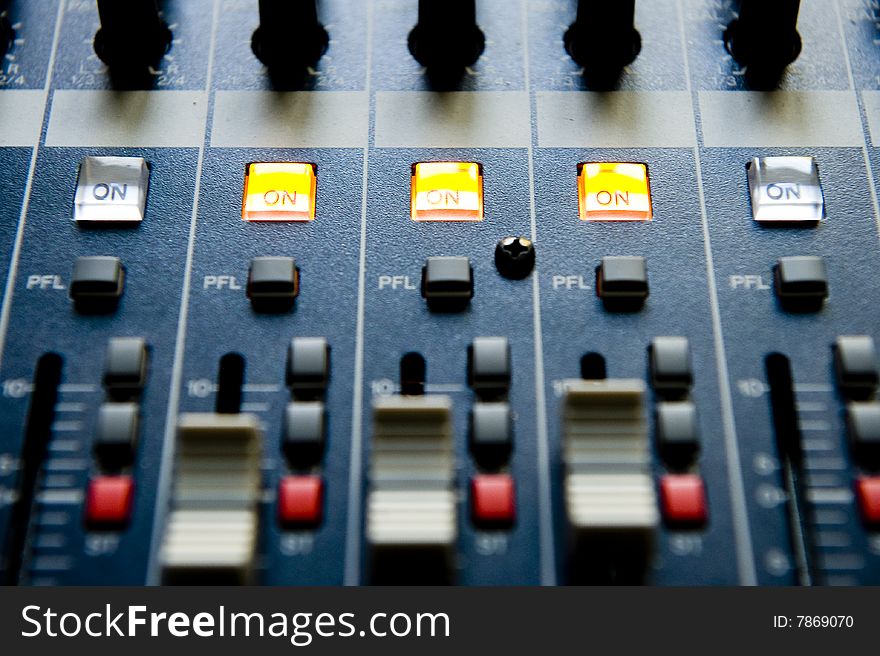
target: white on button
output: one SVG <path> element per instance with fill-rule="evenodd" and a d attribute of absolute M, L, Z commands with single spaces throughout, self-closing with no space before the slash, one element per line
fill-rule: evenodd
<path fill-rule="evenodd" d="M 748 166 L 748 175 L 754 220 L 761 222 L 819 222 L 825 219 L 824 199 L 817 166 L 815 159 L 811 157 L 767 157 L 753 159 Z"/>
<path fill-rule="evenodd" d="M 150 173 L 145 159 L 134 157 L 86 157 L 81 164 L 75 199 L 74 219 L 78 222 L 140 222 L 144 220 L 145 206 Z"/>

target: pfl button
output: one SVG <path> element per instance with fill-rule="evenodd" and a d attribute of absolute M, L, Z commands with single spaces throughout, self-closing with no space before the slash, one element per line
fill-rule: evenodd
<path fill-rule="evenodd" d="M 125 283 L 125 269 L 118 257 L 80 257 L 75 261 L 69 291 L 70 296 L 80 311 L 92 311 L 114 308 L 123 294 Z"/>
<path fill-rule="evenodd" d="M 819 311 L 828 295 L 828 277 L 824 258 L 816 256 L 781 257 L 774 271 L 776 293 L 783 307 L 790 311 Z"/>
<path fill-rule="evenodd" d="M 465 257 L 428 257 L 422 271 L 422 295 L 432 309 L 463 309 L 470 301 L 474 294 L 474 286 L 473 271 L 469 258 Z"/>
<path fill-rule="evenodd" d="M 604 257 L 596 271 L 596 288 L 597 294 L 602 300 L 606 308 L 612 310 L 636 310 L 640 308 L 649 295 L 649 285 L 646 258 L 637 256 L 616 256 L 612 257 Z"/>
<path fill-rule="evenodd" d="M 252 260 L 249 271 L 247 287 L 247 294 L 255 311 L 280 311 L 290 309 L 299 294 L 300 286 L 300 274 L 293 257 L 257 257 Z"/>

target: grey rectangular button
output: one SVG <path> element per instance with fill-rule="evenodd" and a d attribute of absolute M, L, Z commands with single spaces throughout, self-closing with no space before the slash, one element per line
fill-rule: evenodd
<path fill-rule="evenodd" d="M 118 299 L 123 293 L 125 280 L 125 270 L 120 258 L 109 256 L 82 256 L 75 261 L 70 285 L 69 294 L 74 301 Z"/>
<path fill-rule="evenodd" d="M 144 218 L 150 171 L 145 159 L 137 157 L 87 157 L 81 162 L 75 198 L 74 220 L 78 222 L 141 222 Z"/>
<path fill-rule="evenodd" d="M 878 373 L 878 360 L 875 342 L 871 336 L 863 335 L 839 336 L 834 345 L 835 361 L 839 383 L 846 393 L 859 396 L 872 394 L 880 380 Z"/>
<path fill-rule="evenodd" d="M 609 256 L 602 259 L 597 275 L 597 291 L 602 300 L 625 299 L 639 299 L 644 300 L 649 294 L 649 288 L 646 258 L 639 256 Z"/>
<path fill-rule="evenodd" d="M 129 464 L 133 458 L 138 433 L 139 421 L 139 405 L 135 403 L 104 403 L 99 410 L 94 448 L 95 452 L 102 464 L 109 467 L 120 467 Z"/>
<path fill-rule="evenodd" d="M 852 438 L 857 444 L 868 444 L 880 446 L 880 403 L 873 401 L 859 402 L 850 403 L 847 407 L 847 419 Z"/>
<path fill-rule="evenodd" d="M 650 360 L 653 386 L 657 391 L 684 393 L 690 389 L 693 381 L 693 371 L 690 351 L 689 340 L 684 337 L 665 337 L 655 337 L 650 348 Z"/>
<path fill-rule="evenodd" d="M 695 405 L 690 401 L 658 402 L 656 409 L 656 424 L 658 445 L 661 452 L 668 462 L 676 466 L 689 465 L 696 457 L 700 448 L 697 415 Z"/>
<path fill-rule="evenodd" d="M 505 337 L 476 337 L 468 349 L 468 381 L 470 385 L 477 393 L 486 394 L 503 394 L 507 392 L 511 383 L 511 356 L 509 340 Z"/>
<path fill-rule="evenodd" d="M 288 349 L 287 370 L 286 378 L 288 386 L 299 394 L 318 394 L 326 390 L 328 384 L 330 365 L 330 347 L 325 337 L 297 337 L 292 339 Z"/>
<path fill-rule="evenodd" d="M 473 407 L 470 420 L 470 446 L 478 463 L 483 467 L 489 469 L 494 469 L 506 463 L 510 456 L 512 448 L 512 414 L 510 405 L 506 402 L 476 402 Z"/>
<path fill-rule="evenodd" d="M 131 337 L 127 338 L 114 338 L 109 341 L 104 368 L 104 385 L 112 396 L 124 396 L 138 394 L 145 384 L 148 355 L 147 345 L 143 338 Z"/>
<path fill-rule="evenodd" d="M 299 275 L 294 258 L 286 257 L 257 257 L 252 260 L 249 273 L 247 292 L 252 301 L 275 299 L 293 299 L 299 294 Z"/>
<path fill-rule="evenodd" d="M 853 448 L 862 463 L 874 468 L 880 458 L 880 403 L 872 401 L 854 402 L 847 405 L 846 413 L 848 430 Z"/>
<path fill-rule="evenodd" d="M 326 412 L 324 403 L 319 401 L 298 401 L 288 404 L 285 413 L 284 440 L 284 451 L 292 463 L 297 466 L 310 466 L 315 464 L 320 460 L 324 447 L 326 427 Z"/>
<path fill-rule="evenodd" d="M 430 301 L 449 299 L 468 300 L 473 297 L 473 272 L 469 257 L 431 257 L 427 258 L 422 274 L 422 296 Z"/>
<path fill-rule="evenodd" d="M 780 258 L 775 271 L 776 292 L 780 298 L 795 300 L 799 299 L 806 300 L 811 299 L 822 300 L 828 296 L 828 276 L 824 258 L 817 256 L 795 256 Z"/>

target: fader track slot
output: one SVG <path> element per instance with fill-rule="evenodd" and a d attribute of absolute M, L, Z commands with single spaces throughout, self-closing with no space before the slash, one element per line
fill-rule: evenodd
<path fill-rule="evenodd" d="M 4 550 L 5 560 L 5 583 L 13 585 L 18 582 L 30 525 L 30 520 L 36 489 L 42 466 L 46 459 L 50 441 L 63 365 L 63 359 L 55 353 L 47 353 L 41 357 L 37 363 L 20 460 L 16 502 L 12 514 L 11 527 Z"/>
<path fill-rule="evenodd" d="M 766 357 L 765 362 L 778 455 L 782 471 L 783 482 L 787 497 L 787 509 L 790 537 L 796 563 L 798 583 L 805 586 L 814 585 L 816 581 L 811 541 L 811 525 L 805 495 L 802 436 L 799 427 L 793 375 L 789 359 L 780 353 L 772 353 Z"/>

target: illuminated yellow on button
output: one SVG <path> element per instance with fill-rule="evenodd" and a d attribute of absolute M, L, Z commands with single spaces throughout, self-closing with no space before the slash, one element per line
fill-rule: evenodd
<path fill-rule="evenodd" d="M 242 218 L 246 221 L 311 221 L 315 219 L 316 190 L 317 186 L 316 169 L 313 164 L 303 163 L 254 163 L 249 165 L 246 175 Z"/>
<path fill-rule="evenodd" d="M 586 163 L 581 166 L 579 177 L 579 210 L 581 221 L 649 221 L 653 219 L 649 179 L 646 165 L 637 163 Z"/>
<path fill-rule="evenodd" d="M 478 163 L 454 162 L 417 163 L 413 166 L 411 213 L 413 221 L 483 221 L 483 181 L 481 167 Z"/>

